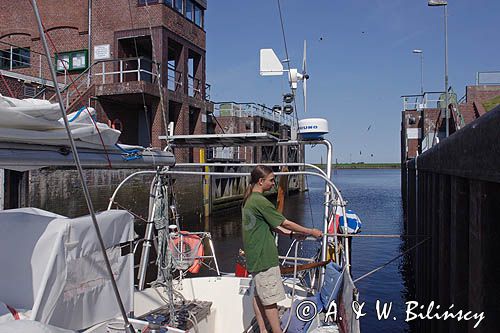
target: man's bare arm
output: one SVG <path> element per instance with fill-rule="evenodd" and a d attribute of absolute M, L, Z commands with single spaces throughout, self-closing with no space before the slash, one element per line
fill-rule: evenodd
<path fill-rule="evenodd" d="M 294 233 L 298 233 L 304 235 L 312 236 L 318 238 L 322 237 L 323 235 L 322 231 L 312 228 L 307 228 L 289 220 L 285 219 L 282 223 L 281 225 L 276 228 L 279 233 L 283 234 L 288 235 L 292 232 Z"/>

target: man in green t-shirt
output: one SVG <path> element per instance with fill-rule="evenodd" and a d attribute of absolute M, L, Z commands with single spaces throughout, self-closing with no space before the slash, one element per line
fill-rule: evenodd
<path fill-rule="evenodd" d="M 259 327 L 261 332 L 267 332 L 264 323 L 264 315 L 266 316 L 271 326 L 273 333 L 281 333 L 277 303 L 285 298 L 285 294 L 280 273 L 277 249 L 274 238 L 274 231 L 292 237 L 304 237 L 308 235 L 319 238 L 323 235 L 321 230 L 306 228 L 286 219 L 263 194 L 274 186 L 275 178 L 271 168 L 261 165 L 255 167 L 251 174 L 251 179 L 243 200 L 242 219 L 242 224 L 244 248 L 247 262 L 247 269 L 252 275 L 255 288 L 255 294 L 253 305 Z"/>

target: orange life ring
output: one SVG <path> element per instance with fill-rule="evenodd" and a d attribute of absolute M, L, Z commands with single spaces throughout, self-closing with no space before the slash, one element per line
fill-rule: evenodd
<path fill-rule="evenodd" d="M 197 249 L 196 257 L 193 263 L 188 269 L 189 272 L 195 274 L 199 272 L 201 268 L 202 264 L 202 258 L 199 258 L 204 256 L 204 248 L 202 243 L 202 239 L 197 235 L 189 234 L 188 232 L 180 231 L 179 233 L 180 235 L 172 240 L 175 247 L 180 249 L 183 252 L 188 252 L 192 249 L 198 248 Z M 181 241 L 182 238 L 182 244 L 179 244 Z"/>

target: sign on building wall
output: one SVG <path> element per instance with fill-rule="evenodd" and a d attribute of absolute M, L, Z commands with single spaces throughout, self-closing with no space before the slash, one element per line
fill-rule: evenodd
<path fill-rule="evenodd" d="M 419 128 L 408 128 L 407 131 L 407 139 L 417 139 L 421 138 L 421 129 Z"/>
<path fill-rule="evenodd" d="M 110 49 L 110 44 L 105 44 L 103 45 L 98 45 L 94 46 L 94 60 L 100 60 L 107 59 L 111 58 Z"/>

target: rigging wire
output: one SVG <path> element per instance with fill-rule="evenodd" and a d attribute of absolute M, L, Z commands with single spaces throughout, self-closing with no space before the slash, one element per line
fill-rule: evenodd
<path fill-rule="evenodd" d="M 431 239 L 431 237 L 427 237 L 427 238 L 421 241 L 412 247 L 405 251 L 400 254 L 382 265 L 372 270 L 358 278 L 353 281 L 353 283 L 356 283 L 361 280 L 373 274 L 388 265 L 396 260 L 424 243 L 430 239 Z"/>
<path fill-rule="evenodd" d="M 280 0 L 277 0 L 278 10 L 279 12 L 280 22 L 282 33 L 285 51 L 286 61 L 288 69 L 288 75 L 290 79 L 290 63 L 289 59 L 287 43 L 282 11 L 281 7 Z M 293 95 L 294 111 L 296 124 L 298 127 L 298 121 L 299 121 L 297 111 L 296 95 L 294 89 L 292 88 L 290 82 L 290 88 Z M 312 211 L 312 205 L 310 195 L 310 193 L 307 193 L 307 200 L 309 204 L 309 209 L 312 227 L 315 227 L 314 219 Z M 307 188 L 309 188 L 308 179 L 307 175 L 304 175 Z M 303 158 L 303 164 L 302 169 L 303 167 L 305 171 L 305 158 Z M 303 147 L 301 148 L 304 149 L 305 154 L 305 148 Z"/>
<path fill-rule="evenodd" d="M 42 24 L 41 18 L 36 0 L 31 0 L 31 4 L 35 15 L 42 44 L 47 58 L 51 76 L 55 84 L 55 89 L 57 96 L 61 113 L 71 148 L 73 152 L 73 158 L 77 169 L 89 212 L 91 217 L 105 265 L 119 309 L 123 319 L 126 332 L 131 333 L 136 333 L 129 321 L 118 288 L 111 266 L 108 256 L 107 257 L 106 249 L 96 216 L 95 211 L 87 184 L 85 179 L 75 143 L 72 134 L 67 117 L 61 93 L 57 81 L 56 72 L 50 57 L 50 53 L 46 38 L 46 32 Z"/>
<path fill-rule="evenodd" d="M 101 133 L 97 125 L 97 123 L 93 118 L 87 105 L 85 105 L 85 109 L 88 114 L 90 119 L 97 131 L 99 138 L 107 159 L 110 170 L 112 167 L 111 161 Z M 50 43 L 56 54 L 60 54 L 48 31 L 42 23 L 41 24 L 44 34 L 47 38 Z M 69 86 L 73 85 L 77 94 L 79 99 L 82 99 L 83 97 L 71 75 L 66 76 L 69 78 L 71 82 Z M 61 61 L 65 71 L 69 71 L 67 66 L 69 64 L 65 61 Z M 54 86 L 58 85 L 58 81 L 54 81 Z M 47 58 L 51 61 L 53 61 L 48 54 Z M 56 86 L 56 90 L 58 89 Z"/>
<path fill-rule="evenodd" d="M 278 9 L 280 18 L 280 21 L 283 38 L 284 45 L 285 51 L 285 55 L 286 57 L 288 70 L 290 70 L 290 68 L 288 52 L 286 40 L 285 30 L 283 20 L 282 12 L 280 2 L 280 0 L 277 0 Z"/>
<path fill-rule="evenodd" d="M 162 112 L 162 116 L 165 133 L 166 140 L 168 145 L 168 130 L 167 117 L 165 107 L 163 91 L 162 83 L 161 68 L 159 62 L 155 61 L 156 57 L 156 52 L 153 34 L 151 18 L 151 14 L 150 14 L 148 1 L 149 0 L 145 1 L 145 6 L 147 13 L 148 22 L 149 28 L 152 47 L 152 58 L 154 65 L 156 65 L 157 78 L 158 90 L 159 88 L 160 103 Z"/>
<path fill-rule="evenodd" d="M 14 95 L 8 84 L 5 79 L 3 74 L 1 70 L 0 72 L 0 75 L 2 79 L 3 83 L 7 89 L 10 96 L 14 98 Z"/>
<path fill-rule="evenodd" d="M 141 90 L 142 103 L 143 105 L 142 106 L 144 110 L 144 114 L 146 126 L 147 131 L 150 145 L 152 145 L 152 137 L 151 128 L 148 116 L 148 112 L 146 103 L 144 90 Z M 134 29 L 134 23 L 132 15 L 132 11 L 130 3 L 130 1 L 128 1 L 130 18 L 131 24 L 132 29 Z M 133 37 L 134 46 L 135 52 L 135 57 L 139 58 L 138 52 L 137 41 L 136 37 Z M 138 81 L 140 78 L 140 72 L 141 68 L 138 68 Z M 153 45 L 152 35 L 151 37 L 151 42 Z M 147 1 L 146 1 L 146 7 L 147 5 Z"/>

